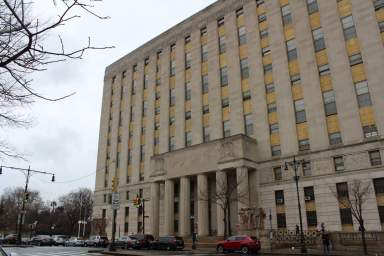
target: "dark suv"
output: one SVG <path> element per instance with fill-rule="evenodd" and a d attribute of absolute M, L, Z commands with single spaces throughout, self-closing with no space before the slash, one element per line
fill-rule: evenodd
<path fill-rule="evenodd" d="M 152 235 L 146 234 L 138 234 L 134 235 L 129 236 L 136 241 L 132 244 L 132 248 L 137 249 L 149 249 L 150 247 L 151 242 L 155 241 L 154 240 L 154 238 Z"/>
<path fill-rule="evenodd" d="M 184 243 L 183 238 L 176 236 L 162 236 L 164 237 L 159 237 L 159 239 L 151 243 L 150 248 L 156 250 L 169 250 L 167 251 L 174 250 L 183 250 L 184 248 Z"/>

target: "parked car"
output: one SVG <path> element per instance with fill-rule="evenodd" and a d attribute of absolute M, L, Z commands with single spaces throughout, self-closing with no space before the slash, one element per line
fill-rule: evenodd
<path fill-rule="evenodd" d="M 16 244 L 17 240 L 17 235 L 15 234 L 10 234 L 6 236 L 5 237 L 3 241 L 4 244 Z"/>
<path fill-rule="evenodd" d="M 160 238 L 150 243 L 150 249 L 159 250 L 169 250 L 167 251 L 174 250 L 183 250 L 184 248 L 184 242 L 182 237 L 174 236 L 165 236 L 161 237 L 158 237 Z"/>
<path fill-rule="evenodd" d="M 135 235 L 131 235 L 130 237 L 134 239 L 135 239 L 135 243 L 133 244 L 132 248 L 137 249 L 149 249 L 150 247 L 151 242 L 155 241 L 154 240 L 154 238 L 152 235 L 148 234 L 137 234 Z"/>
<path fill-rule="evenodd" d="M 257 253 L 260 250 L 261 246 L 260 242 L 257 238 L 253 236 L 241 235 L 235 235 L 237 236 L 232 236 L 225 240 L 217 242 L 216 247 L 218 253 L 221 253 L 229 251 L 239 251 L 244 254 L 248 254 L 249 252 L 253 252 Z"/>
<path fill-rule="evenodd" d="M 54 241 L 50 236 L 46 235 L 37 235 L 39 236 L 32 237 L 32 238 L 29 242 L 29 244 L 33 245 L 42 246 L 52 246 L 54 243 Z"/>
<path fill-rule="evenodd" d="M 115 247 L 117 248 L 128 249 L 133 248 L 133 246 L 136 242 L 137 241 L 134 237 L 128 236 L 123 236 L 115 240 Z"/>
<path fill-rule="evenodd" d="M 85 243 L 85 241 L 76 237 L 71 237 L 71 238 L 65 241 L 64 246 L 69 247 L 83 247 Z"/>
<path fill-rule="evenodd" d="M 63 235 L 55 235 L 51 238 L 53 238 L 54 244 L 56 246 L 62 245 L 63 246 L 65 245 L 65 241 L 69 238 L 67 236 Z"/>
<path fill-rule="evenodd" d="M 85 246 L 90 246 L 103 247 L 107 247 L 107 246 L 109 243 L 107 236 L 92 236 L 87 240 L 85 242 Z"/>

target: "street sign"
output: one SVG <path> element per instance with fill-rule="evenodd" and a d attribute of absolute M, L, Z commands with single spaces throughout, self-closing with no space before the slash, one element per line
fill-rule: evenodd
<path fill-rule="evenodd" d="M 119 193 L 115 192 L 113 193 L 112 194 L 112 209 L 114 210 L 118 210 L 120 207 L 120 198 Z"/>

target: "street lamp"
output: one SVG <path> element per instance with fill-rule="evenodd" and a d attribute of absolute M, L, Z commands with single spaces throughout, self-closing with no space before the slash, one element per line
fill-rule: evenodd
<path fill-rule="evenodd" d="M 298 206 L 299 215 L 300 225 L 300 239 L 301 249 L 301 253 L 306 253 L 307 251 L 305 244 L 303 228 L 303 223 L 302 219 L 301 206 L 299 190 L 299 186 L 298 181 L 299 183 L 299 177 L 297 172 L 299 167 L 301 166 L 304 167 L 305 161 L 303 160 L 296 160 L 295 156 L 294 155 L 293 161 L 286 161 L 285 164 L 285 170 L 288 171 L 288 166 L 291 166 L 293 169 L 295 173 L 294 179 L 295 181 L 297 194 Z"/>

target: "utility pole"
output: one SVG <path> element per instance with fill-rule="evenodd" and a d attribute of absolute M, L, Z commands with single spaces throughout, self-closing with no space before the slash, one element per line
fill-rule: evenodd
<path fill-rule="evenodd" d="M 300 195 L 299 190 L 299 186 L 298 181 L 299 183 L 299 177 L 297 172 L 299 167 L 300 166 L 304 167 L 305 161 L 303 160 L 296 160 L 295 156 L 294 155 L 293 161 L 289 161 L 285 162 L 285 170 L 288 171 L 288 166 L 289 166 L 293 167 L 295 175 L 294 178 L 296 186 L 297 197 L 298 205 L 299 216 L 300 226 L 300 239 L 301 249 L 301 253 L 307 253 L 307 249 L 306 248 L 304 234 L 303 229 L 303 225 L 301 208 Z"/>
<path fill-rule="evenodd" d="M 17 230 L 17 244 L 21 246 L 22 240 L 22 234 L 24 221 L 24 217 L 26 212 L 26 202 L 27 202 L 29 198 L 28 189 L 29 181 L 32 174 L 39 174 L 52 175 L 52 177 L 51 181 L 55 183 L 55 174 L 53 173 L 35 170 L 30 169 L 29 165 L 28 169 L 9 166 L 0 166 L 0 176 L 2 173 L 2 169 L 5 168 L 12 170 L 15 170 L 20 171 L 26 176 L 26 180 L 23 197 L 22 203 L 22 207 L 18 217 Z"/>

